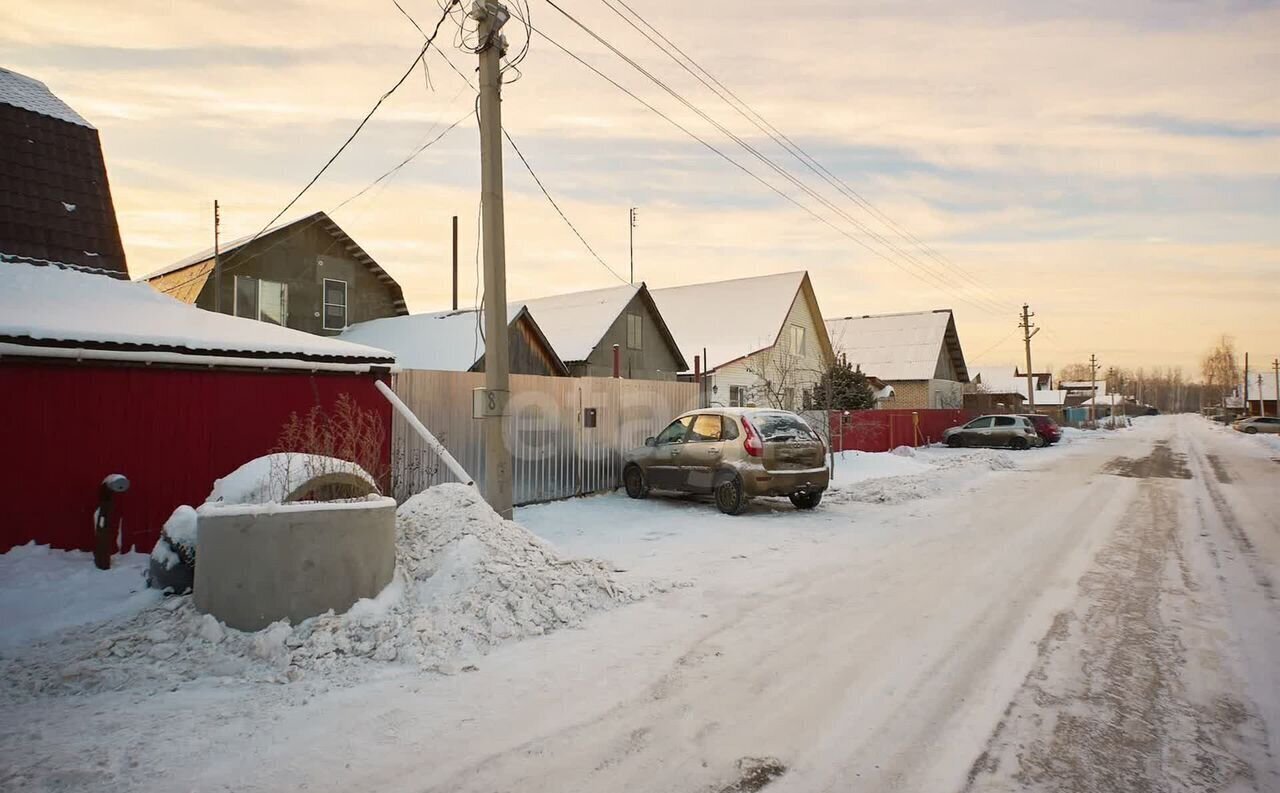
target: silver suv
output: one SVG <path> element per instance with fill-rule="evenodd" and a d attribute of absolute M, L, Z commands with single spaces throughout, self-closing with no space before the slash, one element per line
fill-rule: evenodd
<path fill-rule="evenodd" d="M 830 480 L 825 462 L 826 448 L 820 437 L 801 417 L 788 411 L 753 408 L 718 408 L 690 411 L 678 417 L 656 436 L 646 439 L 646 445 L 628 452 L 624 458 L 623 482 L 629 497 L 645 498 L 650 490 L 713 494 L 718 508 L 728 514 L 739 514 L 752 496 L 787 496 L 798 509 L 816 508 Z"/>
<path fill-rule="evenodd" d="M 1030 420 L 1022 416 L 1006 415 L 987 415 L 976 418 L 964 425 L 947 429 L 943 434 L 943 440 L 949 447 L 980 446 L 991 446 L 1024 449 L 1041 445 L 1043 442 Z"/>

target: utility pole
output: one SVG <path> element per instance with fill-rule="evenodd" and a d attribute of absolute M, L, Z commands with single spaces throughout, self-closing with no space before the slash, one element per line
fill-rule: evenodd
<path fill-rule="evenodd" d="M 452 311 L 458 311 L 458 215 L 452 216 Z"/>
<path fill-rule="evenodd" d="M 637 221 L 637 208 L 632 206 L 629 210 L 629 243 L 630 265 L 630 283 L 634 285 L 634 231 Z"/>
<path fill-rule="evenodd" d="M 1263 391 L 1263 376 L 1260 371 L 1257 376 L 1258 394 L 1260 406 L 1259 416 L 1265 416 L 1265 401 Z"/>
<path fill-rule="evenodd" d="M 1097 372 L 1100 367 L 1096 360 L 1096 354 L 1091 354 L 1090 360 L 1091 380 L 1091 386 L 1092 394 L 1090 402 L 1090 423 L 1096 423 L 1096 398 L 1097 394 L 1096 379 Z"/>
<path fill-rule="evenodd" d="M 1280 418 L 1280 358 L 1273 359 L 1273 370 L 1275 377 L 1275 390 L 1274 394 L 1275 400 L 1275 416 Z"/>
<path fill-rule="evenodd" d="M 221 270 L 220 255 L 220 211 L 219 202 L 215 199 L 214 206 L 214 313 L 222 313 L 222 306 Z"/>
<path fill-rule="evenodd" d="M 1244 360 L 1243 389 L 1243 398 L 1244 416 L 1248 417 L 1250 413 L 1249 406 L 1249 354 L 1246 350 Z"/>
<path fill-rule="evenodd" d="M 1030 412 L 1035 413 L 1035 397 L 1034 378 L 1032 372 L 1031 339 L 1038 332 L 1039 328 L 1034 326 L 1030 320 L 1035 314 L 1029 311 L 1029 306 L 1025 303 L 1022 308 L 1021 320 L 1019 327 L 1023 329 L 1027 371 L 1028 396 L 1030 405 Z"/>
<path fill-rule="evenodd" d="M 484 256 L 485 388 L 473 408 L 473 417 L 478 413 L 484 422 L 485 456 L 484 495 L 491 507 L 503 518 L 511 519 L 513 494 L 510 451 L 505 443 L 504 422 L 509 394 L 509 360 L 506 295 L 505 244 L 501 128 L 501 59 L 505 53 L 506 41 L 499 31 L 509 18 L 508 8 L 493 0 L 473 4 L 470 14 L 479 24 L 479 115 L 481 144 L 482 230 Z"/>

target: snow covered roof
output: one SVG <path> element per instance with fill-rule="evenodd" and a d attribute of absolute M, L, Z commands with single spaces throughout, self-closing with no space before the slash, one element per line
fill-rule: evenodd
<path fill-rule="evenodd" d="M 42 115 L 94 130 L 92 125 L 69 106 L 50 91 L 43 82 L 7 69 L 0 67 L 0 104 L 10 105 Z"/>
<path fill-rule="evenodd" d="M 160 293 L 147 284 L 120 280 L 56 265 L 21 263 L 0 253 L 0 353 L 44 357 L 65 357 L 68 349 L 81 353 L 83 358 L 106 357 L 122 360 L 183 362 L 184 358 L 198 358 L 195 362 L 261 366 L 289 366 L 291 362 L 307 362 L 306 367 L 319 369 L 357 365 L 391 365 L 395 358 L 386 351 L 265 323 L 201 310 Z"/>
<path fill-rule="evenodd" d="M 979 372 L 974 372 L 974 379 L 979 381 L 983 391 L 987 393 L 1017 393 L 1027 398 L 1028 394 L 1026 374 L 1018 374 L 1017 367 L 985 367 Z M 1041 407 L 1062 406 L 1066 404 L 1068 391 L 1060 389 L 1036 389 L 1034 396 L 1036 405 Z"/>
<path fill-rule="evenodd" d="M 586 360 L 643 285 L 624 284 L 619 286 L 532 299 L 515 304 L 526 306 L 536 319 L 543 332 L 558 355 L 566 362 Z"/>
<path fill-rule="evenodd" d="M 969 377 L 950 308 L 928 311 L 826 319 L 826 325 L 835 350 L 847 356 L 849 363 L 861 366 L 863 371 L 890 382 L 934 379 L 941 354 L 950 355 L 959 382 L 969 382 Z"/>
<path fill-rule="evenodd" d="M 470 371 L 485 353 L 485 342 L 481 334 L 482 314 L 472 309 L 459 310 L 375 319 L 350 326 L 339 335 L 344 340 L 373 346 L 391 351 L 402 368 L 444 371 Z M 508 308 L 509 326 L 526 320 L 535 333 L 545 338 L 545 334 L 525 306 L 517 304 Z M 569 373 L 548 342 L 547 347 L 564 375 Z"/>
<path fill-rule="evenodd" d="M 789 312 L 807 279 L 805 270 L 651 290 L 652 296 L 688 363 L 706 350 L 705 369 L 709 371 L 775 345 Z"/>

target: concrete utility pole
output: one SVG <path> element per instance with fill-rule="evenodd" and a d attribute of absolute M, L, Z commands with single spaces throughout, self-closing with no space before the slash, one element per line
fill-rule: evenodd
<path fill-rule="evenodd" d="M 1263 376 L 1260 371 L 1257 376 L 1258 396 L 1260 405 L 1259 416 L 1266 416 L 1265 407 L 1265 401 L 1263 391 Z"/>
<path fill-rule="evenodd" d="M 1276 402 L 1275 416 L 1280 418 L 1280 358 L 1278 358 L 1273 360 L 1273 370 L 1275 377 L 1275 383 L 1276 389 L 1274 394 Z"/>
<path fill-rule="evenodd" d="M 221 313 L 222 307 L 221 270 L 220 255 L 220 213 L 219 202 L 215 199 L 214 206 L 214 313 Z"/>
<path fill-rule="evenodd" d="M 1096 376 L 1099 366 L 1096 361 L 1096 355 L 1092 353 L 1090 359 L 1091 381 L 1091 386 L 1092 394 L 1090 402 L 1090 423 L 1096 423 L 1096 398 L 1097 394 L 1096 381 Z"/>
<path fill-rule="evenodd" d="M 509 394 L 509 357 L 507 323 L 504 213 L 501 129 L 501 60 L 507 46 L 499 31 L 509 18 L 509 10 L 501 3 L 489 1 L 473 5 L 470 15 L 479 23 L 479 69 L 480 83 L 479 112 L 481 145 L 482 227 L 484 258 L 485 386 L 472 415 L 479 414 L 484 422 L 485 456 L 484 495 L 491 507 L 504 518 L 511 519 L 513 495 L 510 452 L 505 442 L 504 423 Z"/>
<path fill-rule="evenodd" d="M 637 221 L 637 208 L 633 207 L 629 209 L 629 243 L 630 265 L 630 283 L 634 285 L 634 231 Z"/>
<path fill-rule="evenodd" d="M 1035 413 L 1035 397 L 1034 378 L 1032 372 L 1031 338 L 1040 330 L 1029 321 L 1036 315 L 1029 311 L 1029 306 L 1025 303 L 1022 308 L 1021 320 L 1019 327 L 1023 330 L 1026 359 L 1027 373 L 1028 395 L 1031 413 Z"/>

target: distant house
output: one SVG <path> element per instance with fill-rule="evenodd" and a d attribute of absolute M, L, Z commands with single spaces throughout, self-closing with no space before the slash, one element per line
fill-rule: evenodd
<path fill-rule="evenodd" d="M 215 479 L 272 450 L 290 414 L 305 415 L 314 408 L 329 411 L 341 399 L 375 413 L 389 439 L 392 409 L 375 384 L 388 378 L 395 359 L 386 351 L 199 310 L 156 292 L 146 285 L 69 266 L 43 265 L 0 255 L 0 382 L 4 383 L 5 448 L 22 451 L 28 462 L 9 466 L 7 485 L 14 497 L 0 499 L 0 552 L 31 541 L 65 549 L 94 547 L 94 517 L 104 476 L 121 473 L 132 482 L 118 501 L 112 535 L 120 536 L 122 549 L 151 550 L 169 513 L 182 504 L 201 504 Z M 389 468 L 390 448 L 381 450 Z"/>
<path fill-rule="evenodd" d="M 850 316 L 825 320 L 834 350 L 864 371 L 890 384 L 894 390 L 894 397 L 878 405 L 887 408 L 959 408 L 963 406 L 964 385 L 970 380 L 951 309 L 879 315 Z"/>
<path fill-rule="evenodd" d="M 0 67 L 0 254 L 29 260 L 67 264 L 102 271 L 114 277 L 128 278 L 128 270 L 114 209 L 99 134 L 92 125 L 37 80 Z"/>
<path fill-rule="evenodd" d="M 1075 397 L 1072 392 L 1062 387 L 1053 388 L 1052 375 L 1047 373 L 1033 373 L 1031 379 L 1035 386 L 1034 393 L 1029 395 L 1026 375 L 1016 366 L 986 367 L 973 375 L 971 392 L 992 396 L 1017 394 L 1023 402 L 1022 410 L 1030 410 L 1032 400 L 1038 412 L 1057 414 L 1064 408 L 1079 404 L 1084 397 Z M 1100 393 L 1104 392 L 1099 382 Z"/>
<path fill-rule="evenodd" d="M 481 318 L 474 309 L 463 310 L 376 319 L 350 326 L 339 336 L 344 340 L 388 350 L 396 356 L 398 364 L 405 369 L 484 372 L 485 343 L 481 331 Z M 511 373 L 551 376 L 567 376 L 570 370 L 556 353 L 528 309 L 522 306 L 514 306 L 511 313 L 508 340 Z"/>
<path fill-rule="evenodd" d="M 705 401 L 713 405 L 736 406 L 753 405 L 803 409 L 809 393 L 835 358 L 808 273 L 798 271 L 653 290 L 653 297 L 672 330 L 688 363 L 698 355 L 706 381 Z"/>
<path fill-rule="evenodd" d="M 212 247 L 143 278 L 157 290 L 203 309 L 288 327 L 318 335 L 338 335 L 348 326 L 365 321 L 409 314 L 400 285 L 325 213 L 318 213 L 275 227 L 257 236 L 230 241 L 220 246 L 217 269 Z"/>
<path fill-rule="evenodd" d="M 641 283 L 532 299 L 517 303 L 528 310 L 572 376 L 611 376 L 613 372 L 613 346 L 619 347 L 621 376 L 629 379 L 676 380 L 679 372 L 687 368 L 687 363 L 647 287 Z"/>

